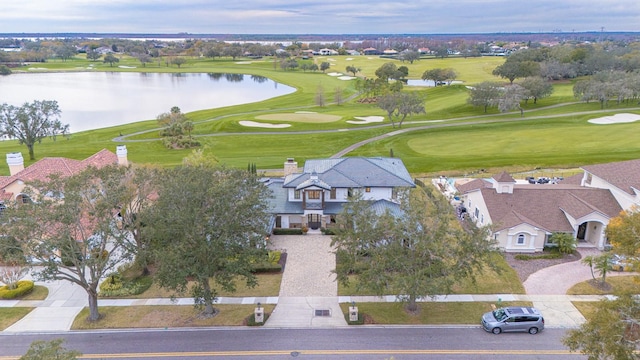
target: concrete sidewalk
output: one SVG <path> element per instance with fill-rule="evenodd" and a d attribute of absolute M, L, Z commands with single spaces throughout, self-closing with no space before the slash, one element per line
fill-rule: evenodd
<path fill-rule="evenodd" d="M 219 297 L 217 304 L 277 304 L 264 327 L 285 328 L 334 327 L 348 326 L 339 305 L 341 303 L 390 302 L 399 301 L 395 295 L 379 297 L 371 296 L 338 296 L 335 275 L 331 272 L 335 267 L 335 258 L 330 246 L 330 237 L 312 233 L 302 236 L 273 236 L 273 247 L 287 252 L 287 260 L 279 296 L 269 297 Z M 531 301 L 545 316 L 546 326 L 550 328 L 573 328 L 586 321 L 571 302 L 578 301 L 596 301 L 606 297 L 602 296 L 564 296 L 568 287 L 587 278 L 590 274 L 587 267 L 576 262 L 549 267 L 531 275 L 524 284 L 528 295 L 510 294 L 492 294 L 486 295 L 462 294 L 425 298 L 420 302 L 488 302 L 496 304 L 512 301 Z M 23 332 L 57 332 L 70 330 L 72 323 L 79 312 L 89 304 L 85 291 L 78 286 L 65 281 L 36 284 L 46 286 L 50 292 L 46 300 L 36 301 L 1 300 L 0 307 L 34 307 L 34 311 L 3 331 L 8 333 Z M 160 305 L 193 306 L 193 298 L 180 298 L 173 302 L 168 298 L 150 299 L 99 299 L 98 306 L 143 306 Z"/>
<path fill-rule="evenodd" d="M 352 303 L 381 302 L 398 302 L 396 295 L 380 296 L 342 296 L 333 298 L 309 297 L 220 297 L 216 304 L 275 304 L 279 307 L 286 309 L 278 322 L 264 324 L 266 327 L 283 328 L 299 328 L 348 326 L 335 322 L 336 316 L 344 321 L 343 314 L 339 307 L 338 303 Z M 573 296 L 563 295 L 533 295 L 499 294 L 478 295 L 474 294 L 459 294 L 422 299 L 418 302 L 489 302 L 494 303 L 514 301 L 532 301 L 545 316 L 547 328 L 574 328 L 585 320 L 572 304 L 571 301 L 597 301 L 606 297 L 594 295 Z M 31 301 L 0 301 L 0 307 L 37 307 L 32 312 L 5 330 L 6 333 L 30 332 L 54 332 L 69 331 L 73 321 L 79 312 L 86 306 L 87 301 L 78 299 L 76 293 L 76 299 Z M 145 306 L 162 305 L 191 306 L 195 303 L 192 298 L 180 298 L 173 301 L 167 298 L 156 298 L 152 299 L 99 299 L 99 306 Z M 332 316 L 315 316 L 315 309 L 329 309 Z M 58 293 L 67 287 L 61 284 L 50 284 L 46 286 Z"/>

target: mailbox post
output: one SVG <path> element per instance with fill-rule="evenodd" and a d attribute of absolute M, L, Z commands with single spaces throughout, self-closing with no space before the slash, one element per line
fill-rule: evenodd
<path fill-rule="evenodd" d="M 254 311 L 254 315 L 255 321 L 256 323 L 260 324 L 264 322 L 264 310 L 261 306 L 261 303 L 259 302 L 258 301 L 257 306 Z"/>
<path fill-rule="evenodd" d="M 355 305 L 355 302 L 352 302 L 351 306 L 349 308 L 349 321 L 352 322 L 357 322 L 358 320 L 358 309 Z"/>

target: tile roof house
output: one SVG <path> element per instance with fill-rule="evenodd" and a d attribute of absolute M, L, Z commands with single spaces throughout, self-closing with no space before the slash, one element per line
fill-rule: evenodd
<path fill-rule="evenodd" d="M 313 229 L 329 226 L 355 191 L 360 191 L 364 199 L 371 201 L 377 212 L 387 208 L 394 213 L 398 211 L 398 190 L 415 187 L 413 180 L 401 159 L 378 157 L 371 158 L 357 157 L 307 160 L 301 170 L 293 159 L 289 158 L 284 164 L 284 177 L 266 179 L 265 183 L 273 191 L 272 210 L 275 216 L 275 228 L 300 228 L 304 226 Z"/>
<path fill-rule="evenodd" d="M 10 176 L 0 176 L 0 201 L 16 200 L 21 201 L 27 201 L 28 197 L 23 192 L 27 183 L 36 180 L 45 181 L 53 174 L 58 174 L 62 176 L 69 176 L 79 172 L 90 166 L 101 167 L 110 164 L 115 164 L 128 165 L 126 145 L 119 145 L 116 150 L 116 154 L 106 149 L 100 151 L 83 160 L 78 160 L 58 157 L 52 158 L 44 158 L 25 168 L 23 158 L 21 153 L 10 153 L 6 155 L 8 165 L 10 172 Z"/>
<path fill-rule="evenodd" d="M 505 171 L 489 179 L 477 179 L 457 186 L 465 212 L 479 225 L 491 225 L 493 237 L 506 252 L 529 252 L 542 251 L 543 247 L 553 243 L 552 234 L 556 232 L 571 233 L 578 241 L 579 246 L 590 246 L 602 249 L 607 245 L 605 230 L 610 219 L 618 215 L 621 211 L 640 205 L 640 160 L 627 161 L 604 164 L 583 166 L 583 174 L 568 178 L 556 184 L 539 184 L 519 183 Z"/>

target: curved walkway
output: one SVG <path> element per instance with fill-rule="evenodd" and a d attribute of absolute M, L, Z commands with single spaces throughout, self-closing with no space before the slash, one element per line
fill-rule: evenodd
<path fill-rule="evenodd" d="M 564 324 L 568 327 L 574 327 L 582 324 L 585 320 L 583 316 L 572 303 L 574 301 L 592 301 L 603 297 L 595 296 L 566 296 L 567 291 L 576 284 L 593 278 L 589 267 L 583 264 L 578 260 L 548 267 L 531 274 L 523 284 L 527 295 L 531 297 L 533 302 L 534 307 L 538 308 L 544 315 L 548 323 L 553 324 Z M 581 258 L 591 255 L 598 255 L 602 252 L 594 248 L 579 248 L 578 251 L 581 255 Z M 610 273 L 614 276 L 625 275 L 625 273 L 617 273 Z"/>

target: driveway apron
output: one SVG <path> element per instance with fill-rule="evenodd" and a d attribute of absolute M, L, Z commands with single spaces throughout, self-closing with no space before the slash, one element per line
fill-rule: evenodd
<path fill-rule="evenodd" d="M 571 287 L 576 284 L 593 278 L 591 272 L 588 266 L 579 261 L 573 261 L 552 266 L 542 269 L 530 275 L 523 284 L 527 295 L 531 296 L 533 301 L 533 305 L 543 313 L 548 324 L 552 326 L 565 327 L 575 327 L 583 323 L 585 319 L 579 311 L 573 305 L 571 301 L 571 297 L 564 296 Z M 597 256 L 602 252 L 593 248 L 579 248 L 578 250 L 582 258 L 592 255 Z M 606 276 L 615 276 L 626 275 L 625 273 L 611 272 Z"/>
<path fill-rule="evenodd" d="M 336 264 L 335 255 L 331 246 L 331 237 L 319 234 L 310 234 L 297 236 L 288 235 L 272 236 L 270 247 L 287 253 L 285 269 L 283 274 L 278 304 L 264 326 L 271 327 L 322 327 L 343 326 L 347 325 L 338 303 L 337 284 L 333 272 Z"/>

